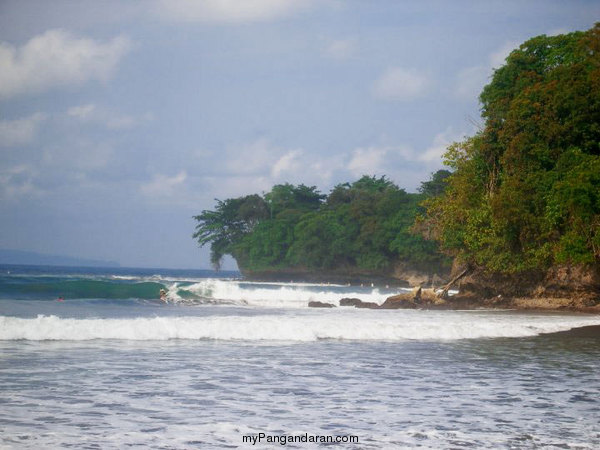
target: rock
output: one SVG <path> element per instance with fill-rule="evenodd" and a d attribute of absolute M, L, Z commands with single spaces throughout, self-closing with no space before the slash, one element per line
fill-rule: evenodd
<path fill-rule="evenodd" d="M 420 294 L 420 298 L 422 303 L 428 305 L 438 305 L 446 303 L 444 299 L 437 294 L 434 289 L 422 289 Z"/>
<path fill-rule="evenodd" d="M 373 302 L 362 302 L 359 304 L 355 305 L 356 308 L 369 309 L 379 309 L 380 307 L 377 303 Z"/>
<path fill-rule="evenodd" d="M 481 268 L 477 268 L 458 282 L 456 287 L 460 292 L 461 296 L 470 296 L 481 299 L 488 299 L 497 298 L 500 294 L 503 298 L 524 299 L 528 298 L 532 300 L 528 302 L 520 301 L 518 305 L 512 305 L 512 307 L 523 308 L 526 303 L 540 305 L 536 308 L 556 309 L 555 304 L 561 304 L 560 301 L 556 302 L 534 302 L 533 299 L 569 299 L 573 301 L 573 305 L 564 305 L 573 309 L 584 308 L 600 303 L 600 266 L 596 265 L 581 266 L 573 265 L 562 265 L 552 267 L 548 269 L 533 269 L 529 271 L 515 274 L 505 274 L 489 272 Z M 541 306 L 545 303 L 549 306 Z"/>
<path fill-rule="evenodd" d="M 335 306 L 334 304 L 317 301 L 310 301 L 308 304 L 309 307 L 318 308 L 334 308 Z"/>
<path fill-rule="evenodd" d="M 411 293 L 406 293 L 388 297 L 385 301 L 380 307 L 382 309 L 412 309 L 417 308 L 417 304 L 414 301 L 414 295 Z"/>
<path fill-rule="evenodd" d="M 357 308 L 370 309 L 379 309 L 379 304 L 372 302 L 364 302 L 357 298 L 343 298 L 339 301 L 340 306 L 353 306 Z"/>
<path fill-rule="evenodd" d="M 341 306 L 355 306 L 355 307 L 363 303 L 361 299 L 355 298 L 342 298 L 339 302 L 340 307 Z"/>

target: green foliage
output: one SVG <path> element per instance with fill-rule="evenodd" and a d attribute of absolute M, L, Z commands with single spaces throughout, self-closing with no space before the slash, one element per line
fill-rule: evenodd
<path fill-rule="evenodd" d="M 433 197 L 441 195 L 445 191 L 447 184 L 447 180 L 451 173 L 450 171 L 446 170 L 438 170 L 437 172 L 433 173 L 430 180 L 422 182 L 418 191 L 428 197 Z"/>
<path fill-rule="evenodd" d="M 437 239 L 446 252 L 495 271 L 514 272 L 546 267 L 559 263 L 598 263 L 600 259 L 599 245 L 600 200 L 600 23 L 588 31 L 550 37 L 542 35 L 529 40 L 511 53 L 502 67 L 495 71 L 492 81 L 484 89 L 480 97 L 485 126 L 477 135 L 450 147 L 445 156 L 445 163 L 454 170 L 447 179 L 448 187 L 444 195 L 426 202 L 427 216 L 422 218 L 421 232 L 427 237 Z"/>
<path fill-rule="evenodd" d="M 294 186 L 288 183 L 274 186 L 271 191 L 264 196 L 264 199 L 269 206 L 272 218 L 282 212 L 289 213 L 290 210 L 300 212 L 305 212 L 318 209 L 325 196 L 319 193 L 315 186 L 309 187 L 302 184 L 298 186 Z"/>
<path fill-rule="evenodd" d="M 260 221 L 268 217 L 267 203 L 259 195 L 250 195 L 243 197 L 223 201 L 217 200 L 217 206 L 215 211 L 204 210 L 201 214 L 193 217 L 198 223 L 193 238 L 197 240 L 200 245 L 211 244 L 211 262 L 217 269 L 220 265 L 220 261 L 225 254 L 234 254 L 235 246 L 243 236 L 251 232 Z"/>
<path fill-rule="evenodd" d="M 408 194 L 385 177 L 364 176 L 355 182 L 337 185 L 328 196 L 320 194 L 315 187 L 295 186 L 289 184 L 277 185 L 262 197 L 250 196 L 218 202 L 216 211 L 204 211 L 195 218 L 198 223 L 194 236 L 201 245 L 210 244 L 213 263 L 217 265 L 223 255 L 231 254 L 241 267 L 255 271 L 291 268 L 315 270 L 327 270 L 343 268 L 356 268 L 369 271 L 393 269 L 394 264 L 401 262 L 414 268 L 438 267 L 449 262 L 439 252 L 436 244 L 410 231 L 421 202 L 426 196 L 440 191 L 445 173 L 436 173 L 422 194 Z"/>

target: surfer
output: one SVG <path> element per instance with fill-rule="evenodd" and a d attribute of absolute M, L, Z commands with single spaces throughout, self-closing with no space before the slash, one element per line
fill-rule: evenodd
<path fill-rule="evenodd" d="M 59 296 L 57 300 L 59 302 L 63 302 L 64 300 L 63 296 Z"/>
<path fill-rule="evenodd" d="M 159 293 L 160 297 L 160 300 L 166 302 L 167 300 L 167 293 L 165 289 L 160 289 Z"/>

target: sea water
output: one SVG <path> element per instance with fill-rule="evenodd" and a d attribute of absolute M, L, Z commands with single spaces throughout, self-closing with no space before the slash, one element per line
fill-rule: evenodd
<path fill-rule="evenodd" d="M 193 271 L 19 267 L 0 267 L 0 448 L 229 448 L 383 448 L 600 448 L 600 335 L 580 328 L 600 324 L 600 317 L 594 315 L 500 311 L 365 310 L 346 307 L 315 309 L 306 306 L 311 299 L 337 304 L 345 296 L 381 303 L 395 290 L 370 287 L 289 283 L 254 283 L 241 280 L 237 274 Z M 168 289 L 167 303 L 159 301 L 159 289 Z"/>

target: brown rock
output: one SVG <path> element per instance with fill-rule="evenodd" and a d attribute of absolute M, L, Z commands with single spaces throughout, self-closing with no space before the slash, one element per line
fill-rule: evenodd
<path fill-rule="evenodd" d="M 363 303 L 361 299 L 355 298 L 342 298 L 339 302 L 340 307 L 341 306 L 355 306 L 355 307 Z"/>
<path fill-rule="evenodd" d="M 318 308 L 334 308 L 335 306 L 334 304 L 317 301 L 310 301 L 308 304 L 309 307 Z"/>
<path fill-rule="evenodd" d="M 413 309 L 418 307 L 414 300 L 414 295 L 411 293 L 406 293 L 388 297 L 385 301 L 380 307 L 382 309 Z"/>
<path fill-rule="evenodd" d="M 377 303 L 373 302 L 362 302 L 359 304 L 355 305 L 356 308 L 369 309 L 379 309 L 380 307 Z"/>
<path fill-rule="evenodd" d="M 353 306 L 357 308 L 370 309 L 379 309 L 379 304 L 372 302 L 364 302 L 357 298 L 343 298 L 339 301 L 340 306 Z"/>

